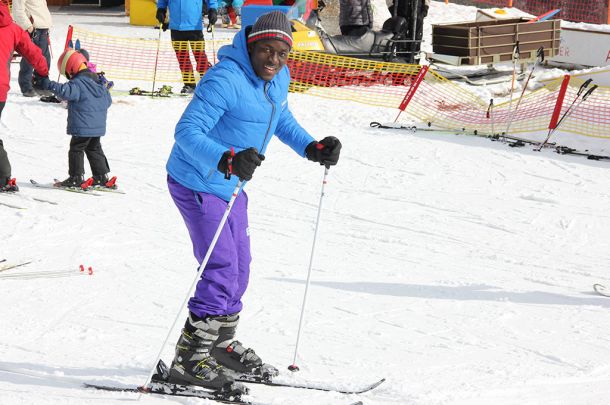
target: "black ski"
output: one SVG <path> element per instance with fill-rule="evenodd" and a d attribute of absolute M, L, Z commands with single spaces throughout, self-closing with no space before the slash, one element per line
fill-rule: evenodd
<path fill-rule="evenodd" d="M 326 387 L 321 385 L 302 383 L 285 383 L 245 378 L 236 378 L 236 381 L 248 383 L 260 384 L 270 386 L 303 389 L 315 390 L 329 392 L 335 392 L 345 394 L 363 394 L 376 388 L 384 382 L 385 382 L 385 377 L 371 384 L 355 389 L 346 389 Z"/>
<path fill-rule="evenodd" d="M 126 392 L 134 392 L 152 394 L 203 398 L 222 403 L 233 404 L 243 404 L 250 405 L 250 402 L 241 400 L 241 395 L 249 393 L 245 386 L 233 383 L 230 387 L 217 390 L 207 389 L 199 386 L 175 384 L 168 381 L 169 375 L 169 370 L 166 364 L 160 359 L 156 367 L 156 372 L 152 377 L 150 382 L 146 387 L 140 386 L 123 387 L 86 383 L 83 385 L 87 388 L 92 388 L 100 390 Z"/>
<path fill-rule="evenodd" d="M 344 389 L 325 386 L 319 383 L 299 383 L 281 382 L 273 381 L 273 377 L 269 374 L 263 373 L 263 375 L 257 374 L 236 373 L 236 371 L 233 375 L 235 381 L 246 383 L 260 384 L 270 386 L 304 389 L 315 390 L 329 392 L 336 392 L 346 394 L 361 394 L 372 390 L 382 384 L 385 380 L 385 378 L 379 380 L 371 384 L 354 389 Z"/>
<path fill-rule="evenodd" d="M 148 394 L 189 397 L 194 397 L 207 399 L 221 403 L 231 404 L 246 405 L 252 404 L 250 402 L 242 400 L 238 397 L 234 399 L 230 399 L 222 394 L 209 390 L 198 387 L 180 385 L 157 381 L 152 381 L 147 388 L 130 386 L 124 387 L 86 383 L 84 383 L 84 388 L 89 388 L 106 391 L 121 392 L 128 392 Z"/>
<path fill-rule="evenodd" d="M 55 178 L 55 183 L 45 184 L 39 183 L 33 179 L 29 179 L 32 185 L 38 188 L 61 190 L 75 193 L 84 194 L 95 196 L 100 196 L 101 194 L 91 191 L 91 189 L 85 189 L 74 187 L 59 187 L 54 185 L 59 181 Z"/>
<path fill-rule="evenodd" d="M 385 129 L 396 129 L 405 130 L 409 132 L 414 133 L 422 131 L 433 132 L 442 132 L 461 133 L 465 133 L 466 129 L 464 128 L 451 130 L 449 129 L 444 129 L 428 127 L 419 127 L 415 124 L 406 125 L 402 124 L 394 123 L 388 123 L 370 122 L 370 127 L 374 128 Z M 478 133 L 475 129 L 474 135 L 478 135 Z"/>
<path fill-rule="evenodd" d="M 610 156 L 600 155 L 590 154 L 587 150 L 583 151 L 579 151 L 575 149 L 564 146 L 556 146 L 555 151 L 559 154 L 568 154 L 582 156 L 586 156 L 590 160 L 610 160 Z"/>

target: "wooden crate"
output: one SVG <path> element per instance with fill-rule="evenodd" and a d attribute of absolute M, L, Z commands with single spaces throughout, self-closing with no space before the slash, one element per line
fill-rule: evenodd
<path fill-rule="evenodd" d="M 432 45 L 434 54 L 456 56 L 460 63 L 469 65 L 488 64 L 512 60 L 512 55 L 516 42 L 519 41 L 520 55 L 520 60 L 524 61 L 535 59 L 537 50 L 542 46 L 545 51 L 545 57 L 552 57 L 558 54 L 560 43 L 560 20 L 550 20 L 534 23 L 527 23 L 527 19 L 508 19 L 504 20 L 484 21 L 454 24 L 440 24 L 432 26 Z"/>

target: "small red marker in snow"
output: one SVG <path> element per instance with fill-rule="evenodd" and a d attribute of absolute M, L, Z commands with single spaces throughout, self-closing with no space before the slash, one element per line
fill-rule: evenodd
<path fill-rule="evenodd" d="M 93 271 L 92 267 L 88 267 L 88 273 L 89 275 L 93 275 Z"/>
<path fill-rule="evenodd" d="M 80 272 L 84 272 L 84 265 L 82 264 L 79 266 Z"/>

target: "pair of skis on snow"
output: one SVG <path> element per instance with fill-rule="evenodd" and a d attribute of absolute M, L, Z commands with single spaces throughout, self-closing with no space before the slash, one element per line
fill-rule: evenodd
<path fill-rule="evenodd" d="M 125 194 L 125 192 L 116 188 L 116 176 L 113 176 L 106 184 L 106 186 L 93 186 L 93 178 L 89 178 L 78 187 L 65 187 L 60 185 L 60 181 L 55 178 L 53 183 L 40 183 L 32 179 L 29 180 L 34 187 L 40 188 L 62 190 L 70 192 L 92 195 L 93 196 L 98 196 L 103 195 L 96 191 Z"/>
<path fill-rule="evenodd" d="M 222 403 L 237 404 L 251 404 L 251 402 L 241 398 L 241 394 L 219 390 L 211 390 L 196 386 L 175 384 L 168 381 L 169 371 L 166 364 L 160 359 L 156 368 L 156 372 L 153 376 L 150 383 L 145 387 L 131 386 L 125 387 L 105 385 L 90 383 L 83 384 L 85 387 L 99 390 L 121 392 L 132 392 L 137 393 L 192 397 L 203 398 Z M 311 384 L 297 384 L 274 382 L 271 378 L 256 375 L 247 374 L 243 375 L 239 375 L 234 379 L 239 382 L 259 384 L 270 386 L 316 390 L 330 392 L 336 392 L 346 394 L 361 394 L 372 390 L 383 383 L 386 379 L 381 379 L 372 384 L 355 389 L 349 390 L 327 386 Z"/>

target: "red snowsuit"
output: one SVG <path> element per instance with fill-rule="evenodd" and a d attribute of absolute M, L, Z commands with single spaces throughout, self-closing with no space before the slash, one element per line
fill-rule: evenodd
<path fill-rule="evenodd" d="M 10 64 L 14 50 L 17 50 L 34 68 L 39 75 L 44 76 L 48 76 L 48 69 L 46 61 L 39 48 L 33 44 L 27 32 L 22 29 L 16 24 L 13 21 L 8 8 L 1 0 L 0 2 L 0 103 L 6 101 L 9 88 L 10 74 Z"/>

